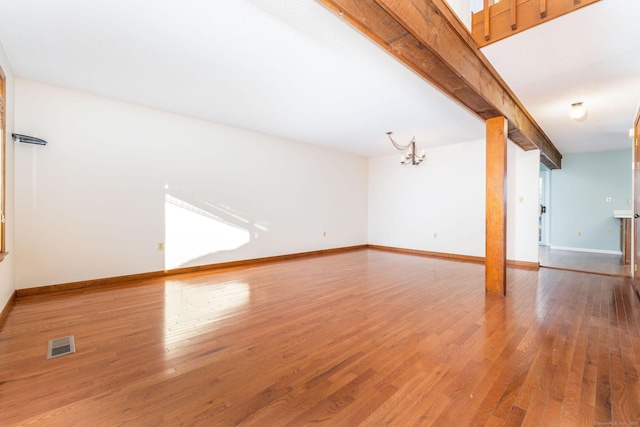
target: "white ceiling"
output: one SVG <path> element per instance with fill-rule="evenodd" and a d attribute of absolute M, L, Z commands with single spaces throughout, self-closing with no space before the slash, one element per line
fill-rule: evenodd
<path fill-rule="evenodd" d="M 173 112 L 367 156 L 395 153 L 384 132 L 395 131 L 401 141 L 415 135 L 420 148 L 484 138 L 484 122 L 440 93 L 315 0 L 186 0 L 121 0 L 99 1 L 73 0 L 0 0 L 0 36 L 15 76 L 105 96 Z M 639 0 L 603 0 L 598 3 L 485 48 L 486 55 L 562 153 L 604 150 L 631 147 L 627 135 L 640 99 L 640 34 L 632 19 L 640 15 Z M 571 102 L 584 101 L 590 115 L 587 120 L 578 124 L 567 117 Z"/>
<path fill-rule="evenodd" d="M 636 22 L 640 14 L 640 0 L 603 0 L 483 48 L 484 53 L 562 154 L 630 148 L 632 143 L 628 136 L 640 102 L 640 25 Z M 587 119 L 579 123 L 568 117 L 571 103 L 583 102 L 588 112 Z"/>

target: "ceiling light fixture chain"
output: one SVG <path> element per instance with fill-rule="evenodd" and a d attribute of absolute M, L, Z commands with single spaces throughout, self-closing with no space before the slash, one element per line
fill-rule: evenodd
<path fill-rule="evenodd" d="M 415 135 L 410 142 L 405 145 L 398 144 L 391 136 L 393 132 L 390 131 L 386 133 L 394 146 L 394 147 L 400 151 L 409 150 L 401 157 L 401 165 L 410 165 L 417 166 L 421 164 L 424 160 L 426 158 L 426 154 L 423 150 L 420 154 L 416 154 L 416 150 Z"/>

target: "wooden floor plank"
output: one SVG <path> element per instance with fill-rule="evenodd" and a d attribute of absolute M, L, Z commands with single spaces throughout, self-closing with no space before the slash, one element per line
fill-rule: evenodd
<path fill-rule="evenodd" d="M 539 262 L 541 266 L 549 268 L 554 268 L 585 272 L 591 272 L 597 274 L 602 274 L 625 277 L 630 277 L 630 268 L 629 264 L 624 265 L 622 255 L 580 252 L 576 251 L 557 249 L 552 249 L 548 246 L 539 246 Z"/>
<path fill-rule="evenodd" d="M 102 288 L 17 298 L 0 332 L 0 425 L 95 425 L 237 425 L 270 426 L 314 424 L 339 425 L 461 425 L 618 425 L 640 423 L 640 302 L 626 278 L 556 269 L 508 270 L 509 294 L 504 298 L 485 295 L 483 265 L 372 250 L 355 251 L 207 273 L 203 272 Z M 50 360 L 45 359 L 46 340 L 74 334 L 77 353 Z"/>

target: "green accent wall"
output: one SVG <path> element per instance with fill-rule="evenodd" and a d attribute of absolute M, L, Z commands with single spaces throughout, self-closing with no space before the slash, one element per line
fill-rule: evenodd
<path fill-rule="evenodd" d="M 547 211 L 550 216 L 550 235 L 549 242 L 552 247 L 570 248 L 606 252 L 620 251 L 620 221 L 613 217 L 613 210 L 632 210 L 632 149 L 612 151 L 563 155 L 561 170 L 551 170 L 550 197 L 550 205 Z"/>

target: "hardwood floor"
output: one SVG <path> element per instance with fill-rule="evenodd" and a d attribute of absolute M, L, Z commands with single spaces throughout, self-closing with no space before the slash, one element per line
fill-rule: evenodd
<path fill-rule="evenodd" d="M 640 421 L 640 302 L 625 278 L 543 268 L 539 271 L 508 269 L 507 297 L 485 296 L 483 265 L 370 250 L 360 250 L 347 253 L 161 279 L 92 291 L 71 291 L 57 295 L 18 297 L 0 333 L 0 425 L 92 426 L 225 425 L 286 426 L 317 424 L 336 426 L 400 426 L 423 425 L 446 426 L 549 426 L 638 425 Z M 74 334 L 77 352 L 46 361 L 47 340 Z"/>
<path fill-rule="evenodd" d="M 552 249 L 547 246 L 539 246 L 539 257 L 540 265 L 544 267 L 589 272 L 600 274 L 629 277 L 630 275 L 630 265 L 624 265 L 621 255 L 605 254 Z"/>

